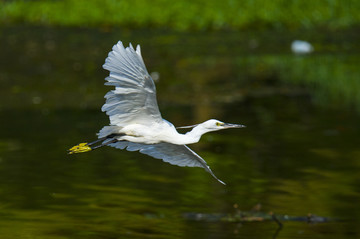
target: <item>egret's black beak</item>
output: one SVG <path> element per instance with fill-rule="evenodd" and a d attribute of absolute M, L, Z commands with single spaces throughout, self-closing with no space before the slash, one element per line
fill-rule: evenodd
<path fill-rule="evenodd" d="M 223 127 L 228 128 L 243 128 L 247 126 L 244 125 L 236 124 L 224 123 Z"/>
<path fill-rule="evenodd" d="M 195 124 L 197 125 L 184 126 L 176 127 L 176 129 L 182 129 L 193 128 L 199 125 L 200 124 Z"/>

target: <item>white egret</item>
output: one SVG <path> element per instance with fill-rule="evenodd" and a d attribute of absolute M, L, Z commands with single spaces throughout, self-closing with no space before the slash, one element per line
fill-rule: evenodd
<path fill-rule="evenodd" d="M 139 45 L 134 49 L 131 44 L 126 49 L 120 40 L 112 49 L 105 61 L 103 68 L 111 72 L 106 79 L 105 85 L 115 86 L 115 89 L 110 91 L 105 95 L 106 101 L 102 108 L 110 118 L 110 125 L 102 128 L 98 134 L 98 139 L 90 143 L 81 143 L 71 148 L 68 153 L 81 153 L 96 149 L 105 145 L 130 151 L 136 151 L 157 158 L 174 165 L 193 167 L 202 167 L 221 183 L 226 184 L 215 176 L 206 162 L 186 145 L 198 142 L 203 134 L 213 131 L 230 128 L 239 128 L 246 127 L 243 125 L 224 123 L 218 120 L 211 119 L 200 124 L 191 126 L 179 127 L 180 128 L 191 128 L 193 129 L 185 134 L 180 134 L 172 124 L 161 117 L 156 98 L 156 89 L 153 81 L 147 70 L 142 58 Z"/>

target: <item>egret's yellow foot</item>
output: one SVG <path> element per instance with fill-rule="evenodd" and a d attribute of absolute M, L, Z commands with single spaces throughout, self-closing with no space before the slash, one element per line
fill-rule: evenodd
<path fill-rule="evenodd" d="M 92 150 L 90 146 L 86 143 L 81 143 L 69 149 L 69 154 L 77 153 L 81 153 L 90 151 Z"/>

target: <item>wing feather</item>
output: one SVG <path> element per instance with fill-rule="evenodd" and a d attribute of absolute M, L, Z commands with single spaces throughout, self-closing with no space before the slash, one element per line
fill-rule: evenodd
<path fill-rule="evenodd" d="M 103 68 L 110 71 L 109 76 L 105 78 L 106 82 L 105 85 L 115 86 L 115 90 L 111 90 L 105 95 L 106 101 L 102 108 L 106 113 L 109 116 L 111 125 L 125 126 L 130 123 L 140 123 L 146 125 L 150 125 L 156 122 L 161 122 L 162 118 L 158 106 L 156 98 L 156 90 L 155 85 L 151 77 L 148 73 L 141 55 L 140 45 L 138 45 L 135 51 L 131 44 L 125 49 L 121 41 L 119 41 L 112 49 L 105 61 Z"/>
<path fill-rule="evenodd" d="M 202 167 L 208 172 L 217 180 L 221 183 L 225 185 L 225 183 L 217 178 L 207 164 L 206 161 L 188 147 L 185 145 L 178 145 L 166 143 L 152 144 L 144 144 L 136 143 L 125 141 L 119 141 L 108 145 L 116 148 L 123 149 L 125 148 L 129 151 L 138 151 L 142 153 L 158 159 L 161 159 L 165 162 L 175 165 L 183 167 L 185 166 L 190 167 Z"/>

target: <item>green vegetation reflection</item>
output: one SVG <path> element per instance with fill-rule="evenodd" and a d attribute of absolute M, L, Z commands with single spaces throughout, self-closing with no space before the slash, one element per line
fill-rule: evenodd
<path fill-rule="evenodd" d="M 360 18 L 358 11 L 360 4 L 358 0 L 349 0 L 345 1 L 337 0 L 317 1 L 275 0 L 271 1 L 261 0 L 256 1 L 248 0 L 237 1 L 229 0 L 222 1 L 212 0 L 203 0 L 191 1 L 181 0 L 174 2 L 159 0 L 150 1 L 142 0 L 133 1 L 129 0 L 116 1 L 112 0 L 63 0 L 59 1 L 45 0 L 30 1 L 15 0 L 11 1 L 0 1 L 0 19 L 4 22 L 26 22 L 38 24 L 77 26 L 115 26 L 138 27 L 153 27 L 168 28 L 180 30 L 225 29 L 249 28 L 254 29 L 267 27 L 278 28 L 304 28 L 325 27 L 330 29 L 351 27 L 359 24 Z"/>

